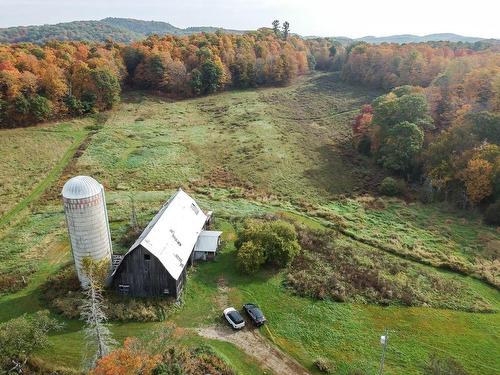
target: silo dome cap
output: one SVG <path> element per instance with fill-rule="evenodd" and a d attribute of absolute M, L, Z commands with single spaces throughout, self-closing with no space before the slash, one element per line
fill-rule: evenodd
<path fill-rule="evenodd" d="M 70 199 L 79 199 L 91 197 L 96 195 L 100 193 L 102 189 L 102 185 L 97 182 L 96 180 L 91 177 L 87 176 L 75 176 L 66 182 L 62 190 L 62 197 Z"/>

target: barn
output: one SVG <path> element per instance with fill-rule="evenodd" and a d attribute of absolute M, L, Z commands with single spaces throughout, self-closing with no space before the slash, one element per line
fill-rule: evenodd
<path fill-rule="evenodd" d="M 195 201 L 180 188 L 160 210 L 129 250 L 117 265 L 112 274 L 111 287 L 122 294 L 138 297 L 158 297 L 165 296 L 178 297 L 186 280 L 186 269 L 193 262 L 194 250 L 200 235 L 204 231 L 209 217 L 203 212 Z"/>

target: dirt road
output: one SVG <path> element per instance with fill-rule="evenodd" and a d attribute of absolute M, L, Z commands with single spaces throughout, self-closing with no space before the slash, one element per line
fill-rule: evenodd
<path fill-rule="evenodd" d="M 246 328 L 240 331 L 235 331 L 227 326 L 217 326 L 201 328 L 197 330 L 198 334 L 204 337 L 230 342 L 238 347 L 248 355 L 256 359 L 259 364 L 265 369 L 269 369 L 273 374 L 280 375 L 306 375 L 310 374 L 296 361 L 271 344 L 261 335 L 257 329 L 252 329 Z"/>

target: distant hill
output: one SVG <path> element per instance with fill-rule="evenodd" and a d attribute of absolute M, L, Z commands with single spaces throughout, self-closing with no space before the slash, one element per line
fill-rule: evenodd
<path fill-rule="evenodd" d="M 99 21 L 76 21 L 51 25 L 29 26 L 24 26 L 5 28 L 0 28 L 0 43 L 7 43 L 30 42 L 41 44 L 51 40 L 78 40 L 102 42 L 110 38 L 117 42 L 128 43 L 137 40 L 143 39 L 149 35 L 155 34 L 162 35 L 168 34 L 181 35 L 186 35 L 201 32 L 214 32 L 222 28 L 212 27 L 189 27 L 185 29 L 179 28 L 165 22 L 155 21 L 147 21 L 123 18 L 106 18 Z M 229 30 L 221 29 L 226 32 L 237 33 L 242 33 L 245 31 L 235 30 Z"/>
<path fill-rule="evenodd" d="M 363 41 L 372 44 L 391 43 L 395 43 L 399 44 L 408 43 L 433 42 L 437 41 L 464 42 L 474 43 L 480 41 L 495 41 L 495 39 L 488 39 L 476 37 L 469 37 L 451 33 L 442 33 L 440 34 L 431 34 L 423 36 L 419 36 L 410 34 L 395 35 L 382 37 L 371 36 L 367 36 L 359 38 L 351 38 L 340 36 L 331 37 L 329 38 L 336 41 L 343 45 L 347 45 L 359 41 Z M 318 38 L 318 36 L 307 36 L 306 39 L 311 39 Z"/>
<path fill-rule="evenodd" d="M 242 33 L 245 31 L 239 30 L 227 29 L 223 29 L 219 27 L 204 26 L 194 27 L 189 27 L 184 29 L 176 27 L 169 23 L 158 21 L 147 21 L 124 18 L 114 18 L 110 17 L 99 21 L 115 27 L 126 29 L 144 36 L 154 34 L 163 35 L 167 34 L 182 35 L 204 32 L 214 32 L 218 30 L 223 30 L 224 32 L 237 33 Z"/>
<path fill-rule="evenodd" d="M 357 41 L 364 41 L 368 43 L 374 44 L 378 44 L 386 42 L 389 43 L 414 43 L 436 41 L 464 42 L 472 43 L 483 40 L 485 38 L 462 36 L 457 34 L 449 33 L 442 33 L 440 34 L 431 34 L 423 36 L 412 35 L 412 34 L 395 35 L 383 37 L 367 36 L 360 38 L 354 39 Z"/>
<path fill-rule="evenodd" d="M 178 28 L 166 22 L 156 21 L 146 21 L 134 19 L 124 18 L 114 18 L 111 17 L 100 20 L 99 22 L 109 25 L 113 27 L 130 31 L 138 34 L 142 36 L 145 36 L 153 34 L 163 35 L 166 34 L 175 34 L 177 35 L 182 33 L 183 29 Z"/>
<path fill-rule="evenodd" d="M 0 28 L 0 43 L 12 43 L 23 42 L 44 43 L 50 40 L 78 40 L 102 42 L 110 38 L 117 42 L 126 43 L 142 39 L 153 34 L 163 35 L 167 34 L 180 35 L 185 35 L 202 32 L 214 32 L 218 30 L 233 33 L 245 33 L 241 30 L 223 29 L 216 27 L 207 26 L 179 28 L 167 22 L 155 21 L 147 21 L 134 19 L 109 17 L 98 21 L 76 21 L 52 25 L 24 26 L 5 28 Z M 468 37 L 449 33 L 420 36 L 408 34 L 380 37 L 370 36 L 354 39 L 346 37 L 331 37 L 342 44 L 346 45 L 356 41 L 364 41 L 371 44 L 390 43 L 411 43 L 435 41 L 468 42 L 477 42 L 485 39 L 474 37 Z M 312 35 L 305 38 L 317 38 Z"/>
<path fill-rule="evenodd" d="M 127 29 L 116 27 L 101 21 L 75 21 L 73 22 L 61 23 L 53 25 L 27 26 L 4 28 L 0 29 L 0 43 L 7 43 L 29 42 L 38 43 L 43 43 L 54 39 L 63 41 L 70 40 L 104 41 L 110 37 L 117 42 L 129 42 L 143 37 L 143 35 Z"/>

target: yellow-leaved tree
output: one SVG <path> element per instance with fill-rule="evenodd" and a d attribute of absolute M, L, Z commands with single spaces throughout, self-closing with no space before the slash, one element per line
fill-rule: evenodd
<path fill-rule="evenodd" d="M 492 179 L 493 175 L 493 165 L 484 159 L 476 158 L 469 161 L 465 170 L 461 173 L 461 177 L 465 184 L 467 195 L 473 204 L 477 204 L 492 193 L 493 189 Z"/>

